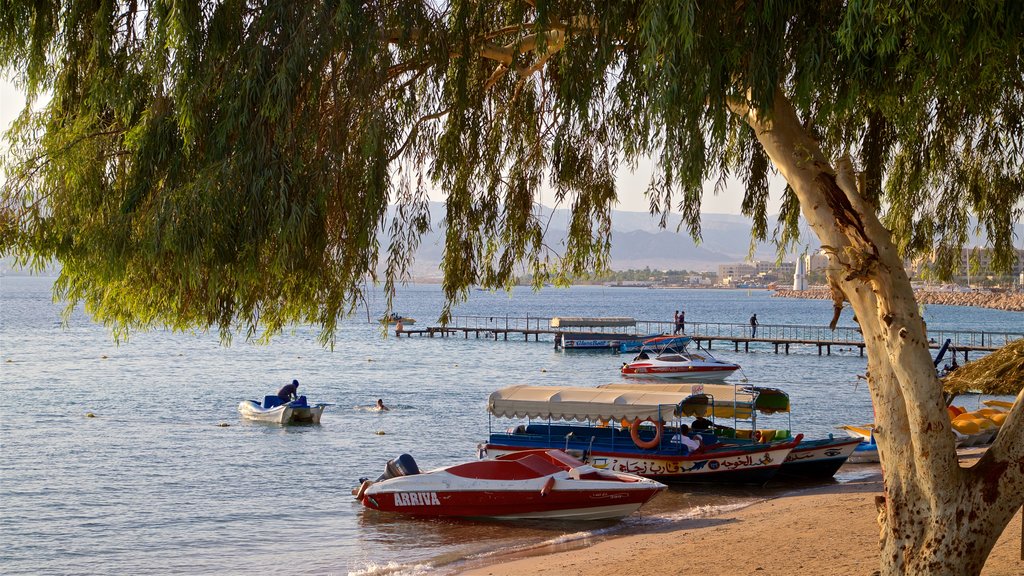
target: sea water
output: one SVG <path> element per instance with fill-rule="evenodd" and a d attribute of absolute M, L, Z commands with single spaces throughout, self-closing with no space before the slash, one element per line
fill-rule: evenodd
<path fill-rule="evenodd" d="M 625 357 L 610 353 L 556 352 L 551 337 L 536 341 L 465 338 L 385 337 L 377 320 L 384 312 L 384 295 L 373 293 L 364 309 L 341 325 L 333 350 L 319 345 L 316 327 L 298 326 L 263 346 L 237 340 L 225 348 L 215 333 L 175 333 L 164 329 L 134 334 L 120 346 L 79 308 L 62 324 L 62 304 L 51 301 L 52 278 L 4 277 L 0 282 L 0 570 L 6 574 L 347 574 L 450 572 L 458 561 L 552 542 L 583 541 L 619 531 L 642 530 L 754 501 L 791 487 L 738 488 L 675 487 L 620 524 L 554 524 L 414 520 L 363 509 L 350 495 L 360 477 L 377 477 L 388 459 L 409 452 L 424 470 L 473 459 L 491 424 L 485 409 L 490 391 L 518 383 L 587 386 L 621 381 L 618 370 Z M 580 286 L 536 292 L 518 287 L 511 293 L 474 291 L 456 313 L 491 317 L 622 316 L 669 322 L 675 309 L 685 309 L 688 322 L 744 323 L 755 312 L 762 324 L 828 324 L 832 302 L 773 298 L 768 291 L 664 290 Z M 715 348 L 715 355 L 744 366 L 734 378 L 785 389 L 792 397 L 793 419 L 765 423 L 816 437 L 836 432 L 835 425 L 871 421 L 872 407 L 863 375 L 867 361 L 854 350 L 819 356 L 814 348 L 777 355 L 771 346 L 754 346 L 749 353 Z M 240 420 L 238 401 L 261 398 L 296 378 L 309 401 L 330 403 L 319 426 L 283 427 Z M 924 311 L 929 328 L 1020 332 L 1024 314 L 932 305 Z M 444 297 L 436 285 L 409 285 L 396 292 L 396 311 L 419 320 L 415 326 L 436 325 Z M 373 409 L 379 397 L 391 408 L 385 413 Z M 848 311 L 840 323 L 852 326 Z"/>

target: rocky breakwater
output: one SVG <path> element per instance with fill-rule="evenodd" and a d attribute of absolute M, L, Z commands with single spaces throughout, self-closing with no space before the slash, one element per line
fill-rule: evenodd
<path fill-rule="evenodd" d="M 920 304 L 931 304 L 980 307 L 1011 311 L 1024 312 L 1024 293 L 967 292 L 937 291 L 916 290 L 914 295 Z M 773 296 L 780 297 L 814 299 L 832 299 L 831 293 L 828 289 L 815 288 L 803 291 L 798 291 L 787 289 L 776 289 Z"/>

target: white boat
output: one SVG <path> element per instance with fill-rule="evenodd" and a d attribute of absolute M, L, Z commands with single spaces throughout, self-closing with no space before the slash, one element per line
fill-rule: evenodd
<path fill-rule="evenodd" d="M 692 353 L 686 348 L 691 339 L 685 336 L 663 336 L 646 340 L 635 358 L 630 362 L 624 363 L 621 369 L 622 376 L 649 379 L 668 379 L 703 382 L 721 382 L 741 367 L 737 364 L 718 360 L 702 349 L 700 353 Z"/>
<path fill-rule="evenodd" d="M 507 520 L 535 519 L 558 520 L 606 520 L 622 518 L 634 512 L 665 488 L 664 484 L 632 474 L 596 469 L 558 449 L 536 449 L 509 453 L 495 458 L 465 463 L 420 473 L 412 457 L 406 454 L 388 462 L 385 473 L 376 481 L 365 480 L 352 492 L 366 508 L 420 517 L 462 517 Z"/>
<path fill-rule="evenodd" d="M 238 410 L 242 417 L 257 421 L 281 424 L 319 424 L 326 404 L 309 405 L 304 395 L 295 400 L 284 404 L 276 395 L 269 395 L 265 397 L 263 405 L 253 400 L 246 400 L 239 403 Z"/>

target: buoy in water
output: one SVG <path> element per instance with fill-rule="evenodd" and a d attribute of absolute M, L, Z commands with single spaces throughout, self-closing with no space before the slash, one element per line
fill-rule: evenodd
<path fill-rule="evenodd" d="M 377 430 L 379 431 L 376 431 L 376 435 L 385 435 L 385 431 L 381 430 Z"/>
<path fill-rule="evenodd" d="M 221 422 L 216 425 L 218 427 L 228 427 L 231 425 L 225 422 Z"/>
<path fill-rule="evenodd" d="M 94 418 L 96 417 L 94 413 L 90 412 L 87 412 L 85 415 L 86 418 Z"/>

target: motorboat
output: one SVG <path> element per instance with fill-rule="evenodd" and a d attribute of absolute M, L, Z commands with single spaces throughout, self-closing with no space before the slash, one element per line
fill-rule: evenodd
<path fill-rule="evenodd" d="M 541 519 L 552 520 L 608 520 L 622 518 L 634 512 L 665 488 L 664 484 L 632 474 L 597 469 L 558 449 L 534 449 L 513 452 L 493 458 L 469 462 L 422 473 L 410 455 L 404 454 L 387 464 L 385 473 L 375 481 L 364 479 L 352 493 L 366 508 L 420 517 L 459 517 L 507 520 Z"/>
<path fill-rule="evenodd" d="M 641 389 L 645 390 L 707 396 L 709 409 L 692 423 L 693 432 L 700 435 L 705 446 L 736 444 L 745 445 L 755 443 L 767 444 L 792 441 L 791 401 L 787 393 L 777 388 L 742 384 L 682 383 L 662 383 L 644 384 L 606 384 L 598 388 L 613 390 Z M 779 471 L 780 475 L 822 479 L 832 477 L 847 460 L 858 446 L 860 439 L 829 436 L 812 440 L 805 438 L 788 453 Z M 785 428 L 769 428 L 757 423 L 757 415 L 770 415 L 783 414 L 788 417 Z M 733 426 L 719 424 L 723 419 L 729 421 Z"/>
<path fill-rule="evenodd" d="M 491 417 L 520 421 L 502 430 L 491 427 L 487 442 L 478 445 L 479 455 L 492 457 L 529 449 L 562 449 L 597 469 L 630 473 L 665 482 L 764 484 L 774 477 L 791 451 L 801 443 L 802 435 L 783 441 L 767 443 L 699 443 L 681 427 L 681 418 L 708 415 L 713 404 L 710 395 L 681 390 L 671 391 L 657 390 L 658 385 L 650 384 L 621 389 L 578 387 L 517 385 L 497 390 L 489 396 L 488 409 Z"/>
<path fill-rule="evenodd" d="M 319 424 L 326 404 L 309 405 L 305 396 L 301 396 L 297 399 L 290 402 L 283 402 L 277 395 L 266 395 L 262 405 L 254 400 L 246 400 L 239 403 L 238 411 L 244 418 L 257 421 L 281 424 Z"/>
<path fill-rule="evenodd" d="M 623 363 L 621 370 L 623 376 L 648 379 L 669 379 L 708 382 L 721 382 L 741 367 L 737 364 L 715 359 L 709 352 L 702 349 L 698 353 L 688 351 L 688 345 L 691 340 L 689 336 L 662 336 L 644 341 L 638 354 L 631 362 Z"/>

